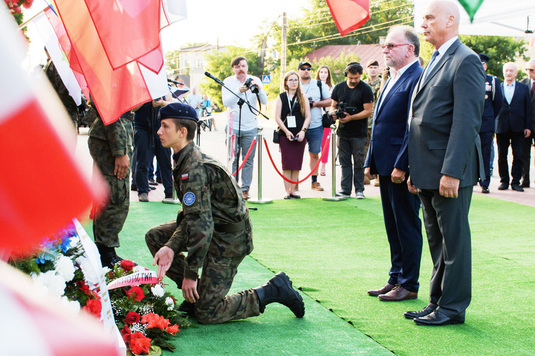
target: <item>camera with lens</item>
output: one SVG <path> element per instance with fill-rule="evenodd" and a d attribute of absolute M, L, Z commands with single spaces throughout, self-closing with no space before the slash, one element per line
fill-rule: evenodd
<path fill-rule="evenodd" d="M 254 83 L 252 78 L 247 78 L 245 82 L 244 81 L 244 86 L 251 90 L 251 91 L 253 94 L 257 94 L 259 93 L 259 89 L 257 85 Z"/>
<path fill-rule="evenodd" d="M 336 109 L 335 114 L 338 119 L 346 117 L 346 112 L 352 115 L 352 114 L 356 113 L 356 110 L 358 110 L 354 107 L 348 107 L 342 100 L 340 103 L 339 101 L 336 105 L 337 111 Z"/>

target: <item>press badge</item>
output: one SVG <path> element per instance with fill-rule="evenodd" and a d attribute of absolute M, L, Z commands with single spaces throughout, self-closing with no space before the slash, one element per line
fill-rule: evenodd
<path fill-rule="evenodd" d="M 287 116 L 287 127 L 290 128 L 295 128 L 296 126 L 296 117 L 294 116 Z"/>

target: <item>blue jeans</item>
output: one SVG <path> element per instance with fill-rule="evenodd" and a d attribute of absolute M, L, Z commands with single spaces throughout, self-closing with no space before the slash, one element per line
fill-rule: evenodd
<path fill-rule="evenodd" d="M 337 145 L 339 152 L 339 159 L 341 167 L 341 191 L 349 195 L 352 193 L 352 182 L 354 182 L 355 192 L 364 192 L 364 174 L 365 152 L 365 148 L 367 141 L 367 137 L 357 138 L 347 138 L 339 136 Z"/>
<path fill-rule="evenodd" d="M 236 174 L 237 181 L 241 176 L 241 191 L 248 191 L 250 187 L 252 180 L 254 163 L 254 159 L 256 151 L 256 142 L 248 158 L 241 171 Z M 238 131 L 233 132 L 236 134 L 235 145 L 235 151 L 238 152 L 238 140 L 239 138 L 239 144 L 241 148 L 241 159 L 243 160 L 245 157 L 253 140 L 257 137 L 258 130 L 256 129 L 248 131 L 241 131 L 239 137 L 238 136 Z M 236 172 L 237 168 L 239 167 L 238 164 L 239 157 L 236 155 L 232 164 L 232 173 Z M 242 163 L 240 159 L 240 165 Z"/>
<path fill-rule="evenodd" d="M 162 146 L 160 140 L 156 134 L 151 138 L 148 131 L 136 128 L 134 136 L 134 143 L 136 147 L 135 176 L 135 182 L 137 186 L 137 194 L 148 193 L 149 189 L 148 182 L 148 173 L 150 163 L 155 155 L 161 171 L 162 181 L 164 188 L 165 197 L 168 198 L 173 196 L 173 182 L 171 160 L 171 153 L 170 148 L 166 148 Z"/>

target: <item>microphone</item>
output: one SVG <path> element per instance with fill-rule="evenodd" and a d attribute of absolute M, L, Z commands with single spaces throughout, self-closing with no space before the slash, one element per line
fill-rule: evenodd
<path fill-rule="evenodd" d="M 219 79 L 215 77 L 211 74 L 208 72 L 203 73 L 208 77 L 212 79 L 218 83 L 219 84 L 223 86 L 224 85 L 222 81 Z"/>
<path fill-rule="evenodd" d="M 185 85 L 183 84 L 185 83 L 176 81 L 174 80 L 168 79 L 166 80 L 170 83 L 172 83 L 176 85 Z"/>

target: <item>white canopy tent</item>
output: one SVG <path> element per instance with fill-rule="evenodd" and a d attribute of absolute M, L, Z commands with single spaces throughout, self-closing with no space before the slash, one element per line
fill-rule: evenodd
<path fill-rule="evenodd" d="M 507 1 L 499 0 L 484 0 L 484 1 L 475 15 L 472 24 L 468 15 L 459 2 L 458 4 L 461 11 L 460 34 L 473 35 L 508 36 L 521 37 L 525 37 L 529 40 L 534 36 L 535 28 L 535 0 L 511 0 Z M 414 11 L 415 21 L 414 26 L 417 31 L 421 32 L 421 23 L 425 6 L 430 0 L 414 0 Z"/>

